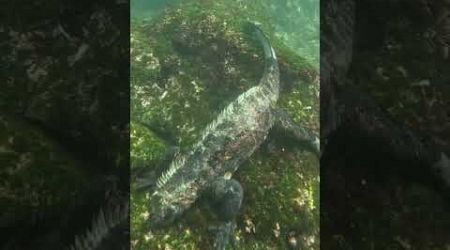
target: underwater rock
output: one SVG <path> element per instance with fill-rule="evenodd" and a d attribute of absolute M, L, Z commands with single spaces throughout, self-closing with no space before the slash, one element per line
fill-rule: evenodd
<path fill-rule="evenodd" d="M 224 11 L 223 1 L 206 1 L 206 7 L 196 3 L 188 3 L 174 6 L 149 22 L 135 20 L 132 25 L 131 42 L 131 119 L 137 123 L 151 124 L 163 120 L 165 131 L 158 134 L 173 134 L 182 150 L 187 150 L 197 140 L 204 127 L 214 119 L 223 108 L 240 94 L 258 83 L 264 65 L 261 48 L 243 26 L 247 18 L 236 10 Z M 261 246 L 286 247 L 285 238 L 273 239 L 272 225 L 278 222 L 282 231 L 288 228 L 304 232 L 304 238 L 318 238 L 318 173 L 317 160 L 298 150 L 275 143 L 270 154 L 257 151 L 238 171 L 236 176 L 243 185 L 246 195 L 243 202 L 242 214 L 237 221 L 237 235 L 250 239 L 246 247 Z M 255 16 L 261 23 L 273 44 L 279 61 L 281 89 L 279 107 L 283 109 L 301 125 L 318 132 L 318 73 L 303 59 L 297 56 L 270 33 L 270 26 Z M 149 231 L 144 218 L 148 217 L 146 203 L 151 202 L 146 195 L 132 193 L 131 216 L 133 248 L 158 248 L 165 245 L 176 248 L 183 246 L 209 248 L 207 233 L 200 228 L 207 228 L 210 215 L 197 213 L 198 208 L 205 205 L 202 201 L 185 215 L 178 224 L 164 231 Z M 150 133 L 150 137 L 135 138 L 131 140 L 132 149 L 138 143 L 139 155 L 133 155 L 132 168 L 140 168 L 143 162 L 155 163 L 156 154 L 146 154 L 140 147 L 145 147 L 147 152 L 160 151 L 160 139 Z M 253 216 L 258 226 L 255 236 L 245 233 L 242 216 Z M 145 126 L 135 126 L 136 132 L 145 130 Z M 148 163 L 147 168 L 157 170 L 157 166 Z"/>

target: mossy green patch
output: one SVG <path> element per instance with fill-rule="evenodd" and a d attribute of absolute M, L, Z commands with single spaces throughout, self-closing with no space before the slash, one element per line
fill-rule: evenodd
<path fill-rule="evenodd" d="M 239 3 L 234 1 L 195 1 L 173 6 L 150 22 L 133 21 L 131 40 L 131 65 L 132 83 L 131 87 L 132 121 L 157 124 L 175 136 L 182 151 L 187 151 L 197 139 L 207 124 L 212 121 L 223 108 L 240 94 L 258 83 L 264 68 L 263 54 L 259 44 L 246 29 L 248 19 L 259 22 L 271 41 L 280 61 L 281 85 L 290 87 L 284 89 L 280 97 L 280 108 L 285 110 L 302 126 L 318 131 L 318 94 L 317 73 L 306 60 L 299 57 L 274 37 L 272 24 L 265 18 L 260 4 Z M 271 147 L 270 154 L 263 149 L 250 158 L 235 175 L 244 188 L 245 197 L 243 207 L 238 218 L 236 235 L 240 240 L 239 249 L 287 248 L 287 243 L 317 249 L 319 245 L 319 201 L 318 197 L 319 177 L 318 161 L 310 154 L 289 148 Z M 199 202 L 171 227 L 161 230 L 150 230 L 147 223 L 150 215 L 148 210 L 149 194 L 132 193 L 132 204 L 131 221 L 133 249 L 211 249 L 210 236 L 207 227 L 215 222 L 204 201 Z M 163 156 L 164 142 L 141 126 L 132 125 L 132 158 L 150 161 Z M 238 3 L 251 9 L 235 8 Z M 147 168 L 156 168 L 150 164 Z"/>

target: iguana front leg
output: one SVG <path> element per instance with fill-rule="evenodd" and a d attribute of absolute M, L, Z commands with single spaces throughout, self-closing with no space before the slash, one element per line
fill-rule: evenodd
<path fill-rule="evenodd" d="M 140 167 L 132 170 L 131 175 L 132 185 L 132 189 L 137 192 L 149 191 L 154 189 L 158 176 L 162 170 L 167 168 L 170 163 L 180 151 L 180 148 L 177 146 L 170 146 L 166 151 L 163 156 L 161 160 L 156 162 L 155 167 Z"/>
<path fill-rule="evenodd" d="M 227 179 L 221 178 L 213 183 L 210 190 L 208 198 L 211 198 L 210 205 L 219 222 L 217 226 L 211 228 L 215 233 L 213 245 L 214 249 L 219 250 L 225 249 L 231 239 L 233 247 L 235 242 L 233 236 L 235 228 L 235 224 L 234 220 L 241 207 L 243 196 L 243 189 L 239 182 L 233 179 Z"/>

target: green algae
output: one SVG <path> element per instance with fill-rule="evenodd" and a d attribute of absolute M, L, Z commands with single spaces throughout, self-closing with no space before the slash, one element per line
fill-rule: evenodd
<path fill-rule="evenodd" d="M 230 8 L 234 1 L 195 1 L 171 7 L 151 21 L 133 21 L 131 32 L 131 73 L 132 79 L 131 92 L 131 121 L 149 123 L 163 121 L 164 129 L 175 135 L 182 150 L 188 150 L 208 123 L 230 102 L 247 89 L 257 84 L 264 68 L 261 47 L 246 30 L 247 20 L 258 21 L 273 44 L 279 60 L 282 86 L 291 86 L 282 91 L 279 106 L 288 112 L 296 121 L 318 133 L 318 94 L 317 73 L 307 61 L 297 56 L 273 35 L 273 29 L 259 4 L 243 4 L 248 8 Z M 319 245 L 319 195 L 318 162 L 311 154 L 276 145 L 270 153 L 258 152 L 245 163 L 235 175 L 244 187 L 245 197 L 242 209 L 237 219 L 236 237 L 240 239 L 239 249 L 287 248 L 288 240 L 296 239 L 296 244 L 316 250 Z M 210 235 L 206 229 L 213 221 L 205 201 L 200 201 L 169 229 L 151 231 L 147 225 L 149 194 L 132 193 L 131 227 L 132 228 L 132 249 L 210 249 Z M 149 162 L 162 156 L 163 142 L 154 134 L 145 132 L 145 127 L 132 125 L 132 136 L 131 145 L 133 162 Z M 149 164 L 147 168 L 158 168 Z"/>

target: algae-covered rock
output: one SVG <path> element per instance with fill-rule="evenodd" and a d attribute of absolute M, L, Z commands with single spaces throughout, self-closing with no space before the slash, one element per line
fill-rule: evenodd
<path fill-rule="evenodd" d="M 133 124 L 150 124 L 164 134 L 173 136 L 181 150 L 187 150 L 195 142 L 206 125 L 213 120 L 224 107 L 241 93 L 258 83 L 264 67 L 262 51 L 258 43 L 246 29 L 246 20 L 259 21 L 274 46 L 280 65 L 282 92 L 278 104 L 300 125 L 318 132 L 318 74 L 307 61 L 297 56 L 274 36 L 272 27 L 256 9 L 261 5 L 254 4 L 255 11 L 233 8 L 225 1 L 194 1 L 190 3 L 174 6 L 150 22 L 134 20 L 131 27 L 131 119 Z M 241 239 L 239 249 L 287 248 L 289 244 L 317 249 L 319 245 L 319 184 L 318 161 L 310 154 L 276 140 L 277 135 L 273 133 L 270 140 L 238 170 L 235 176 L 243 185 L 245 196 L 243 206 L 237 220 L 236 237 Z M 150 216 L 147 207 L 149 195 L 133 193 L 131 219 L 133 249 L 207 249 L 211 248 L 207 228 L 213 221 L 205 202 L 201 201 L 173 226 L 163 231 L 150 231 L 147 220 Z M 131 142 L 132 156 L 132 168 L 142 168 L 157 169 L 161 167 L 156 165 L 168 145 L 165 139 L 147 131 L 145 126 L 133 125 Z M 148 163 L 145 167 L 142 162 Z"/>

